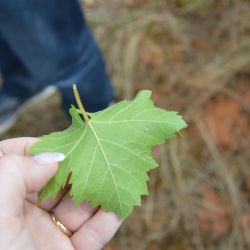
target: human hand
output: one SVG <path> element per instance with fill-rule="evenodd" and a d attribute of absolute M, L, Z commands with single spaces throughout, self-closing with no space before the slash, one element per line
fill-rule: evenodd
<path fill-rule="evenodd" d="M 101 249 L 113 236 L 121 224 L 121 220 L 116 217 L 116 215 L 110 212 L 106 212 L 99 208 L 93 208 L 87 203 L 83 203 L 79 205 L 75 205 L 67 195 L 67 189 L 63 190 L 54 200 L 50 199 L 36 206 L 36 201 L 37 193 L 56 173 L 58 166 L 57 162 L 63 159 L 63 155 L 58 153 L 52 154 L 45 153 L 32 157 L 27 153 L 27 148 L 31 146 L 36 140 L 35 138 L 18 138 L 0 142 L 0 249 L 17 250 L 33 250 L 37 249 L 54 250 L 94 250 Z M 74 234 L 70 237 L 66 236 L 54 223 L 49 213 L 52 211 L 58 220 Z"/>

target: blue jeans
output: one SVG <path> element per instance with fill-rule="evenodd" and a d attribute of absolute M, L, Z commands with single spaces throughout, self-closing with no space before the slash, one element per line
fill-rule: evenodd
<path fill-rule="evenodd" d="M 71 104 L 75 104 L 72 88 L 72 84 L 76 83 L 85 107 L 90 112 L 94 112 L 105 108 L 114 98 L 114 93 L 100 52 L 87 25 L 78 1 L 76 0 L 0 0 L 0 70 L 4 80 L 3 82 L 2 91 L 24 100 L 38 92 L 48 85 L 56 85 L 62 93 L 63 103 L 65 110 L 68 110 Z"/>

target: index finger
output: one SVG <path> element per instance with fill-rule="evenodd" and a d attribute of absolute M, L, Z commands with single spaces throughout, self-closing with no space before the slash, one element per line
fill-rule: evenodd
<path fill-rule="evenodd" d="M 29 137 L 19 137 L 21 138 L 8 139 L 1 141 L 0 142 L 0 156 L 2 155 L 11 154 L 15 154 L 23 156 L 29 155 L 28 150 L 29 147 L 33 144 L 39 140 L 37 138 Z"/>
<path fill-rule="evenodd" d="M 19 138 L 9 139 L 1 141 L 0 142 L 0 157 L 4 155 L 13 154 L 19 155 L 22 156 L 26 156 L 30 155 L 28 152 L 28 148 L 32 146 L 34 143 L 38 141 L 38 139 L 37 138 L 29 137 L 21 137 Z M 64 195 L 65 194 L 65 190 L 64 190 L 59 193 L 59 195 L 54 199 L 49 199 L 39 204 L 39 207 L 48 211 L 52 209 Z M 34 204 L 36 204 L 37 198 L 37 193 L 32 193 L 34 194 L 28 194 L 26 199 Z"/>

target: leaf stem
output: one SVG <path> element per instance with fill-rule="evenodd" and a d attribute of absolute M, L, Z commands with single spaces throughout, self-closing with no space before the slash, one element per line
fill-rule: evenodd
<path fill-rule="evenodd" d="M 86 123 L 88 123 L 90 119 L 89 118 L 87 113 L 84 108 L 80 98 L 78 90 L 76 84 L 73 84 L 73 90 L 76 101 L 81 113 L 83 116 Z"/>

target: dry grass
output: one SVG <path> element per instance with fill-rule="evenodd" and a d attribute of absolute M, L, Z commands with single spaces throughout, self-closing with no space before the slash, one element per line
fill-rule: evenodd
<path fill-rule="evenodd" d="M 243 203 L 241 187 L 244 177 L 249 176 L 247 169 L 249 159 L 242 150 L 236 154 L 223 149 L 213 139 L 203 118 L 204 108 L 218 93 L 223 93 L 240 102 L 249 120 L 249 108 L 236 89 L 237 81 L 237 75 L 249 67 L 250 63 L 249 15 L 250 7 L 248 3 L 243 1 L 178 1 L 111 1 L 105 1 L 105 6 L 99 1 L 93 1 L 91 5 L 87 5 L 88 20 L 94 28 L 96 36 L 101 45 L 107 59 L 110 71 L 119 96 L 127 98 L 133 97 L 136 91 L 141 88 L 152 89 L 156 94 L 155 101 L 159 105 L 167 108 L 181 110 L 195 132 L 186 131 L 183 136 L 176 139 L 164 146 L 158 147 L 155 151 L 156 157 L 160 162 L 160 169 L 151 173 L 150 189 L 153 195 L 144 198 L 143 207 L 136 210 L 119 233 L 116 244 L 111 245 L 106 249 L 113 249 L 118 244 L 118 249 L 244 249 L 250 247 L 248 238 L 249 228 L 242 221 L 242 217 L 249 208 L 249 203 Z M 204 226 L 199 220 L 199 215 L 205 211 L 208 215 L 215 211 L 220 214 L 214 227 Z M 202 186 L 207 186 L 215 190 L 220 200 L 218 205 L 211 203 L 209 199 L 204 199 Z"/>

